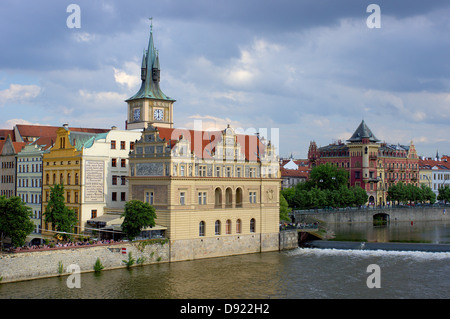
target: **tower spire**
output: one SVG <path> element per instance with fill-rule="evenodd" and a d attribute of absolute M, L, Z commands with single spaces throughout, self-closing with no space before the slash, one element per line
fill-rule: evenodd
<path fill-rule="evenodd" d="M 153 33 L 153 17 L 149 18 L 150 22 L 150 32 L 148 45 L 147 50 L 144 50 L 141 67 L 141 77 L 142 83 L 140 88 L 138 92 L 133 96 L 125 101 L 128 101 L 145 98 L 172 101 L 176 101 L 171 98 L 165 95 L 161 90 L 159 85 L 160 79 L 160 66 L 158 52 L 155 48 L 154 44 Z"/>

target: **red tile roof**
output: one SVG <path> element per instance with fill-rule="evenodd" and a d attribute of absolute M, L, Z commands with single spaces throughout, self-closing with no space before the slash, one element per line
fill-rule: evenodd
<path fill-rule="evenodd" d="M 280 167 L 281 177 L 295 177 L 308 179 L 310 170 L 306 167 L 299 167 L 299 169 L 298 170 L 292 169 L 286 169 L 282 167 Z"/>
<path fill-rule="evenodd" d="M 14 142 L 14 132 L 11 128 L 11 130 L 7 129 L 0 129 L 0 140 L 6 140 L 7 136 L 10 135 Z"/>
<path fill-rule="evenodd" d="M 221 141 L 223 132 L 221 131 L 198 131 L 185 129 L 181 129 L 157 127 L 160 138 L 170 142 L 170 146 L 173 147 L 182 134 L 185 139 L 190 140 L 191 147 L 191 151 L 196 156 L 200 158 L 212 158 L 211 153 L 215 151 L 216 144 Z M 261 155 L 264 153 L 266 146 L 256 136 L 236 134 L 236 142 L 241 145 L 241 152 L 248 161 L 258 161 L 258 150 Z"/>
<path fill-rule="evenodd" d="M 431 168 L 436 166 L 437 167 L 440 169 L 450 169 L 450 162 L 445 161 L 441 161 L 425 159 L 419 159 L 419 168 L 424 169 L 431 169 Z"/>

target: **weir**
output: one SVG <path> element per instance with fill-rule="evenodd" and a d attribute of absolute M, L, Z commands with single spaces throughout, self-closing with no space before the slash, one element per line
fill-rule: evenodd
<path fill-rule="evenodd" d="M 315 240 L 311 241 L 302 243 L 301 247 L 310 248 L 332 249 L 347 250 L 374 250 L 397 251 L 410 251 L 433 252 L 450 252 L 450 244 L 442 244 L 420 243 L 395 243 L 391 242 L 383 243 L 361 242 L 341 241 L 332 241 Z"/>

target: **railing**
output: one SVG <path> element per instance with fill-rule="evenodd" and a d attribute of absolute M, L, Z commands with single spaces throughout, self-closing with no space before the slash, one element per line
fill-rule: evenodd
<path fill-rule="evenodd" d="M 325 208 L 315 209 L 297 210 L 293 210 L 291 214 L 300 214 L 323 213 L 329 213 L 338 212 L 366 210 L 383 209 L 389 210 L 390 209 L 405 209 L 440 208 L 450 208 L 450 203 L 444 204 L 438 203 L 440 204 L 432 204 L 434 205 L 426 204 L 404 205 L 397 205 L 373 206 L 375 205 L 357 207 L 335 208 Z"/>
<path fill-rule="evenodd" d="M 298 223 L 296 224 L 280 225 L 280 231 L 291 230 L 302 230 L 306 231 L 311 230 L 315 230 L 315 231 L 319 229 L 318 223 Z"/>

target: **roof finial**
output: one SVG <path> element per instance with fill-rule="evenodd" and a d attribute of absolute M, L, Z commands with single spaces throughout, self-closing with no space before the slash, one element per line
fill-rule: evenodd
<path fill-rule="evenodd" d="M 150 17 L 149 20 L 151 21 L 150 30 L 152 33 L 153 24 L 152 19 L 154 18 Z"/>

